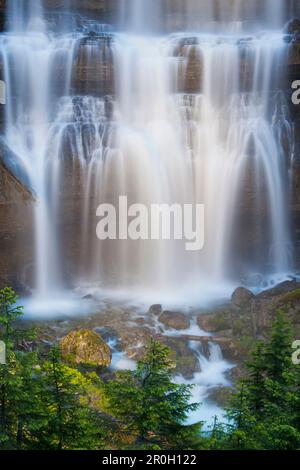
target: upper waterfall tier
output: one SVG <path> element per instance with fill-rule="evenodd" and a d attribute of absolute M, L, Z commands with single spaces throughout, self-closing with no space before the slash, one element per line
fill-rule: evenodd
<path fill-rule="evenodd" d="M 282 29 L 287 19 L 298 16 L 300 12 L 299 0 L 158 0 L 88 0 L 2 0 L 0 4 L 0 10 L 7 9 L 10 30 L 24 30 L 29 24 L 31 28 L 39 29 L 43 26 L 36 20 L 40 15 L 40 10 L 43 9 L 49 21 L 52 21 L 52 26 L 62 30 L 72 29 L 80 23 L 79 16 L 87 16 L 95 23 L 103 23 L 110 24 L 114 28 L 139 33 L 167 32 L 176 31 L 197 31 L 226 32 L 251 31 L 261 29 Z M 73 20 L 65 16 L 69 13 L 73 16 Z"/>
<path fill-rule="evenodd" d="M 214 286 L 260 278 L 276 279 L 291 272 L 292 248 L 288 208 L 294 144 L 293 126 L 290 119 L 285 81 L 291 41 L 296 38 L 280 33 L 285 19 L 281 1 L 266 1 L 207 2 L 153 1 L 150 10 L 148 0 L 129 3 L 125 1 L 32 1 L 12 0 L 8 13 L 9 31 L 0 35 L 0 58 L 8 93 L 5 111 L 5 140 L 22 161 L 37 195 L 34 223 L 35 255 L 34 286 L 42 297 L 58 290 L 61 285 L 88 283 L 117 288 L 161 289 L 172 290 L 184 285 Z M 154 204 L 182 207 L 200 205 L 205 207 L 205 247 L 197 253 L 187 252 L 183 239 L 150 238 L 98 240 L 95 230 L 98 204 L 112 204 L 117 207 L 120 196 L 127 196 L 129 205 L 139 203 L 149 209 Z M 103 23 L 108 16 L 109 6 L 117 10 L 110 30 Z M 183 33 L 175 32 L 180 28 L 197 30 Z M 211 34 L 217 21 L 218 33 Z"/>

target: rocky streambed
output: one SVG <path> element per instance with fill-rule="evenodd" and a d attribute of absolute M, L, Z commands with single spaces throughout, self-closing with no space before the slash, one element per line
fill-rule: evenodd
<path fill-rule="evenodd" d="M 159 304 L 153 305 L 149 308 L 142 306 L 127 305 L 119 301 L 106 301 L 101 303 L 95 313 L 75 318 L 66 318 L 44 321 L 27 320 L 24 324 L 37 327 L 38 333 L 38 346 L 45 350 L 54 344 L 59 344 L 66 359 L 77 364 L 86 364 L 97 368 L 98 372 L 103 376 L 113 374 L 115 369 L 134 368 L 136 362 L 141 356 L 148 341 L 152 337 L 168 345 L 173 352 L 177 367 L 175 380 L 195 384 L 194 398 L 216 406 L 224 406 L 236 379 L 243 373 L 242 365 L 257 340 L 264 338 L 278 309 L 285 309 L 295 328 L 295 339 L 300 337 L 300 282 L 291 279 L 256 295 L 244 287 L 237 288 L 228 302 L 213 308 L 205 310 L 190 308 L 184 311 L 168 310 Z M 96 306 L 97 299 L 92 299 Z M 36 347 L 30 344 L 25 347 Z"/>

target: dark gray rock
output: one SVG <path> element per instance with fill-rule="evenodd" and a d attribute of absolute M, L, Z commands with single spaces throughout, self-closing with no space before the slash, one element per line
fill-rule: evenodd
<path fill-rule="evenodd" d="M 231 302 L 233 306 L 238 307 L 242 307 L 250 303 L 253 298 L 255 297 L 253 293 L 249 290 L 243 287 L 240 287 L 236 289 L 232 295 Z"/>
<path fill-rule="evenodd" d="M 154 304 L 156 305 L 152 305 L 149 309 L 149 314 L 153 315 L 158 316 L 162 314 L 162 305 L 158 304 Z"/>

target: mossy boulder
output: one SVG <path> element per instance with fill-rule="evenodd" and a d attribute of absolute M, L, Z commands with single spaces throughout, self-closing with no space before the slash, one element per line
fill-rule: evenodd
<path fill-rule="evenodd" d="M 217 333 L 221 331 L 227 330 L 231 328 L 230 312 L 224 311 L 215 312 L 217 313 L 207 314 L 202 314 L 197 317 L 197 322 L 199 327 L 203 330 L 207 332 L 213 333 Z"/>
<path fill-rule="evenodd" d="M 184 330 L 188 329 L 190 325 L 190 321 L 188 317 L 184 314 L 179 312 L 164 311 L 159 317 L 159 320 L 167 329 Z"/>
<path fill-rule="evenodd" d="M 162 337 L 157 337 L 157 340 L 166 345 L 171 349 L 172 353 L 172 358 L 176 366 L 175 373 L 180 374 L 187 380 L 193 379 L 195 372 L 200 372 L 200 367 L 198 358 L 194 351 L 189 347 L 189 342 L 182 338 L 178 338 L 165 336 L 160 336 Z"/>
<path fill-rule="evenodd" d="M 109 367 L 111 363 L 111 352 L 109 347 L 103 340 L 99 334 L 92 330 L 76 330 L 71 332 L 60 341 L 61 352 L 64 359 L 68 362 L 74 364 L 80 364 L 98 367 L 100 366 Z"/>
<path fill-rule="evenodd" d="M 232 397 L 232 393 L 233 391 L 231 387 L 219 387 L 211 390 L 209 394 L 209 398 L 215 402 L 220 406 L 224 408 L 228 406 Z"/>

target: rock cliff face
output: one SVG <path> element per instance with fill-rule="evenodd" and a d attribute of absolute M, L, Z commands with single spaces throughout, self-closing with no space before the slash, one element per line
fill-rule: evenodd
<path fill-rule="evenodd" d="M 33 255 L 33 213 L 34 195 L 29 187 L 26 175 L 22 166 L 18 161 L 18 157 L 11 152 L 0 138 L 0 287 L 10 284 L 15 287 L 18 291 L 22 290 L 21 286 L 26 280 L 32 259 Z M 14 164 L 10 164 L 13 160 Z"/>
<path fill-rule="evenodd" d="M 291 115 L 294 128 L 295 146 L 293 150 L 294 154 L 293 162 L 293 166 L 291 174 L 292 180 L 291 209 L 291 214 L 292 232 L 294 236 L 293 242 L 295 247 L 295 262 L 298 267 L 300 266 L 300 105 L 293 105 L 291 97 L 291 84 L 296 80 L 300 80 L 300 38 L 298 28 L 299 24 L 299 20 L 295 20 L 290 22 L 291 33 L 293 33 L 294 37 L 289 49 L 287 81 L 285 86 L 287 90 L 286 93 L 289 98 Z"/>

